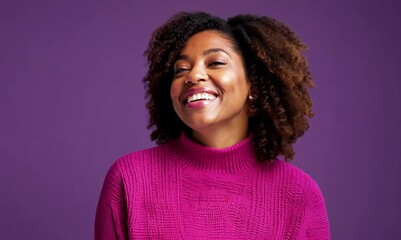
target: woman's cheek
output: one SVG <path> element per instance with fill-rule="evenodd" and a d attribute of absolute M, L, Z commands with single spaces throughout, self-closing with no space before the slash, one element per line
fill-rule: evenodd
<path fill-rule="evenodd" d="M 172 100 L 177 100 L 179 96 L 179 93 L 180 91 L 177 83 L 173 81 L 172 85 L 171 83 L 170 91 L 170 95 Z"/>

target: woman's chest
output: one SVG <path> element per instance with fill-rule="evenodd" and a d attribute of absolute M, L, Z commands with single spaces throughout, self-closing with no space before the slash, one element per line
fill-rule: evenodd
<path fill-rule="evenodd" d="M 130 235 L 138 237 L 164 239 L 210 239 L 214 238 L 227 239 L 294 239 L 298 233 L 296 230 L 302 220 L 300 215 L 291 212 L 291 201 L 265 184 L 259 182 L 257 177 L 239 176 L 215 176 L 183 174 L 178 176 L 167 176 L 161 181 L 149 181 L 133 192 L 133 196 L 126 196 L 135 199 L 135 204 L 129 206 L 128 221 L 130 228 Z"/>

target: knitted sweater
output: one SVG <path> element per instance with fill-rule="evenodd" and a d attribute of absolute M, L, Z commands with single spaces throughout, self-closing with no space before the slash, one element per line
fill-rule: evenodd
<path fill-rule="evenodd" d="M 317 239 L 329 239 L 329 226 L 324 201 L 318 186 L 308 175 L 290 164 L 277 160 L 273 164 L 261 163 L 257 161 L 250 137 L 232 146 L 223 149 L 203 146 L 192 141 L 183 133 L 179 138 L 156 147 L 129 154 L 117 160 L 110 169 L 105 179 L 97 209 L 95 225 L 95 239 L 111 240 L 116 239 Z"/>

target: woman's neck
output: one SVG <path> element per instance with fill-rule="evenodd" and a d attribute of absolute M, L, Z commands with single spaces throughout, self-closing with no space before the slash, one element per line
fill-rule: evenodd
<path fill-rule="evenodd" d="M 213 147 L 218 148 L 225 148 L 233 145 L 245 139 L 248 135 L 248 128 L 239 129 L 231 128 L 226 129 L 221 129 L 217 130 L 213 129 L 208 131 L 197 131 L 193 130 L 191 138 L 196 142 L 205 146 Z"/>

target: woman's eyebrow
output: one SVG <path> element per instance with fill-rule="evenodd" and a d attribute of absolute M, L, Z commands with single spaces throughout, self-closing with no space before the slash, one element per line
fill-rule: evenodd
<path fill-rule="evenodd" d="M 186 55 L 181 54 L 181 55 L 178 56 L 175 62 L 179 61 L 180 60 L 187 60 L 190 58 Z"/>
<path fill-rule="evenodd" d="M 208 49 L 203 52 L 203 56 L 208 55 L 213 53 L 222 52 L 226 54 L 231 58 L 231 55 L 226 51 L 220 48 L 210 48 L 212 49 Z M 190 58 L 186 55 L 182 54 L 178 56 L 176 61 L 181 60 L 187 60 Z"/>
<path fill-rule="evenodd" d="M 203 55 L 206 55 L 218 52 L 223 52 L 229 56 L 231 59 L 231 55 L 226 51 L 220 48 L 210 48 L 212 49 L 208 49 L 203 52 Z"/>

